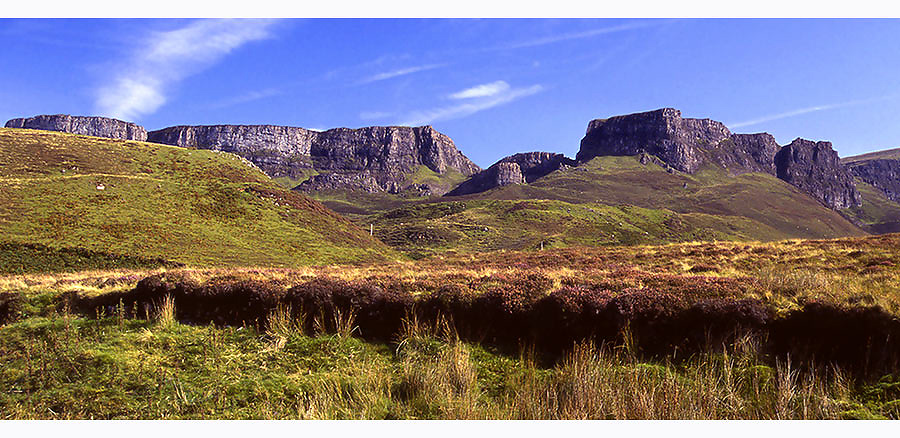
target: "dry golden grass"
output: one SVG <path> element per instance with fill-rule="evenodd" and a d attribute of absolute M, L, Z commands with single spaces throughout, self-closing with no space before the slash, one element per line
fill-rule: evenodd
<path fill-rule="evenodd" d="M 91 271 L 73 273 L 0 276 L 0 292 L 43 293 L 75 290 L 89 295 L 133 288 L 142 277 L 165 272 L 178 274 L 199 282 L 223 276 L 245 279 L 278 281 L 288 287 L 320 276 L 351 281 L 391 281 L 407 285 L 415 293 L 448 284 L 473 284 L 493 278 L 513 278 L 537 274 L 549 281 L 549 292 L 568 284 L 589 284 L 620 280 L 637 289 L 647 287 L 640 275 L 673 275 L 681 278 L 730 279 L 746 286 L 733 298 L 759 298 L 780 311 L 792 310 L 810 301 L 818 300 L 844 305 L 878 305 L 895 314 L 900 314 L 900 234 L 859 238 L 761 243 L 709 242 L 647 246 L 567 249 L 521 252 L 512 251 L 437 257 L 419 261 L 401 261 L 349 266 L 336 265 L 295 268 L 192 268 L 137 270 Z"/>
<path fill-rule="evenodd" d="M 849 385 L 839 376 L 826 378 L 811 372 L 801 376 L 788 364 L 780 364 L 774 369 L 753 364 L 749 359 L 709 356 L 697 361 L 680 374 L 671 367 L 636 363 L 632 357 L 599 349 L 590 343 L 576 346 L 550 378 L 537 378 L 535 369 L 522 377 L 510 402 L 512 418 L 529 419 L 813 419 L 839 418 L 842 404 L 850 392 Z"/>

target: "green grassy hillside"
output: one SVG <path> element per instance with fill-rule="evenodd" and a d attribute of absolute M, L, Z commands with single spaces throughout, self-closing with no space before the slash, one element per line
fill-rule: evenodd
<path fill-rule="evenodd" d="M 794 187 L 768 174 L 753 173 L 733 176 L 722 168 L 707 168 L 695 174 L 671 173 L 654 163 L 641 164 L 637 157 L 599 157 L 583 165 L 554 172 L 530 184 L 510 185 L 471 195 L 424 199 L 408 199 L 382 194 L 359 196 L 332 192 L 313 195 L 332 209 L 346 215 L 365 228 L 374 225 L 375 236 L 408 254 L 418 256 L 449 251 L 465 252 L 504 249 L 527 249 L 584 245 L 648 244 L 702 240 L 755 240 L 768 241 L 795 238 L 825 238 L 866 235 L 864 231 L 839 213 L 826 208 Z"/>
<path fill-rule="evenodd" d="M 900 158 L 900 148 L 896 148 L 868 153 L 855 156 L 847 157 L 841 159 L 841 162 L 846 165 L 855 162 L 877 159 L 896 159 Z"/>
<path fill-rule="evenodd" d="M 890 200 L 878 189 L 858 179 L 856 179 L 856 186 L 862 198 L 862 205 L 844 210 L 842 213 L 855 220 L 860 222 L 866 231 L 876 234 L 891 233 L 900 232 L 900 204 Z"/>
<path fill-rule="evenodd" d="M 839 214 L 826 208 L 797 189 L 768 174 L 753 173 L 731 176 L 724 169 L 711 167 L 691 175 L 678 172 L 672 173 L 653 163 L 641 164 L 636 157 L 599 157 L 579 167 L 555 172 L 528 185 L 507 186 L 472 197 L 496 199 L 517 199 L 530 198 L 559 200 L 572 203 L 598 202 L 611 205 L 628 204 L 646 208 L 664 208 L 680 214 L 700 214 L 716 216 L 724 224 L 749 220 L 756 223 L 755 227 L 741 227 L 741 233 L 749 233 L 748 237 L 760 240 L 775 240 L 789 238 L 824 238 L 863 235 L 862 231 Z"/>
<path fill-rule="evenodd" d="M 612 206 L 599 203 L 571 203 L 560 201 L 538 200 L 477 200 L 423 203 L 401 207 L 367 218 L 374 227 L 375 236 L 390 245 L 414 257 L 450 251 L 465 252 L 507 249 L 512 250 L 584 246 L 627 245 L 704 240 L 748 240 L 765 231 L 761 225 L 745 218 L 723 218 L 706 214 L 681 214 L 665 209 L 651 209 L 628 205 Z"/>
<path fill-rule="evenodd" d="M 75 248 L 106 254 L 165 260 L 192 265 L 248 265 L 291 266 L 316 263 L 339 263 L 376 260 L 393 257 L 395 253 L 343 218 L 303 195 L 286 190 L 234 155 L 202 150 L 192 150 L 150 143 L 113 140 L 51 132 L 0 128 L 0 234 L 4 242 L 14 244 L 40 244 L 50 248 Z"/>

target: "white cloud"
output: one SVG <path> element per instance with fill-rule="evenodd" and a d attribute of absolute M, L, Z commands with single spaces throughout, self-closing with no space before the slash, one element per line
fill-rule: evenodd
<path fill-rule="evenodd" d="M 359 114 L 360 119 L 366 120 L 381 119 L 391 117 L 393 113 L 381 111 L 367 111 Z"/>
<path fill-rule="evenodd" d="M 211 104 L 210 107 L 214 109 L 223 108 L 246 103 L 283 94 L 282 90 L 274 88 L 268 88 L 266 89 L 252 91 L 239 95 Z"/>
<path fill-rule="evenodd" d="M 471 99 L 456 105 L 416 111 L 410 113 L 398 124 L 405 126 L 417 126 L 429 124 L 435 121 L 460 118 L 528 96 L 541 92 L 544 88 L 540 85 L 535 85 L 522 88 L 507 89 L 501 92 L 483 97 Z"/>
<path fill-rule="evenodd" d="M 428 64 L 426 65 L 421 65 L 379 73 L 366 78 L 360 81 L 359 84 L 365 84 L 373 82 L 380 81 L 397 77 L 434 69 L 446 66 L 446 64 Z"/>
<path fill-rule="evenodd" d="M 508 91 L 510 87 L 509 84 L 501 80 L 490 83 L 478 85 L 449 95 L 449 98 L 454 99 L 466 99 L 493 96 Z"/>
<path fill-rule="evenodd" d="M 539 46 L 560 42 L 578 39 L 588 38 L 600 35 L 626 31 L 660 25 L 669 20 L 655 20 L 651 21 L 633 22 L 620 25 L 593 29 L 587 31 L 553 35 L 526 41 L 486 48 L 485 51 L 507 50 Z"/>
<path fill-rule="evenodd" d="M 178 82 L 210 66 L 235 49 L 249 42 L 270 37 L 270 29 L 277 20 L 247 19 L 214 19 L 210 20 L 196 20 L 179 29 L 152 33 L 143 43 L 133 48 L 133 55 L 116 68 L 117 72 L 108 82 L 97 90 L 95 104 L 100 114 L 132 120 L 155 111 L 166 102 L 168 89 Z"/>
<path fill-rule="evenodd" d="M 876 102 L 894 98 L 895 96 L 888 96 L 884 97 L 856 100 L 839 103 L 814 106 L 810 107 L 802 108 L 780 113 L 763 116 L 755 119 L 739 122 L 725 124 L 731 128 L 738 128 L 755 125 L 762 123 L 801 115 L 821 111 L 840 108 L 857 105 Z"/>

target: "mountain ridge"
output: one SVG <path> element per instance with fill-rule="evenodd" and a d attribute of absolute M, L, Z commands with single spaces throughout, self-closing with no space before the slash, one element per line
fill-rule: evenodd
<path fill-rule="evenodd" d="M 533 183 L 561 169 L 578 168 L 594 158 L 602 156 L 637 156 L 642 164 L 654 162 L 670 173 L 695 174 L 710 166 L 723 169 L 731 177 L 747 173 L 769 174 L 787 182 L 830 209 L 840 211 L 861 207 L 862 199 L 856 188 L 859 180 L 878 189 L 892 202 L 899 202 L 892 194 L 900 192 L 884 182 L 895 177 L 894 168 L 867 177 L 861 164 L 850 164 L 838 157 L 830 142 L 814 142 L 799 138 L 781 147 L 769 133 L 734 134 L 723 123 L 710 119 L 686 118 L 675 108 L 662 109 L 590 120 L 575 160 L 561 154 L 546 152 L 518 153 L 501 159 L 486 169 L 479 168 L 460 151 L 450 138 L 431 127 L 389 127 L 340 128 L 318 131 L 297 127 L 270 125 L 180 125 L 148 132 L 148 141 L 192 148 L 229 151 L 243 157 L 286 186 L 313 195 L 351 191 L 382 193 L 415 199 L 438 195 L 455 196 L 478 193 L 504 186 Z"/>

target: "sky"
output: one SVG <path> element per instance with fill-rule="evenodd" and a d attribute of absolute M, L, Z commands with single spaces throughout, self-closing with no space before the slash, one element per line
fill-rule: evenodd
<path fill-rule="evenodd" d="M 483 168 L 516 152 L 551 151 L 574 157 L 589 120 L 668 107 L 680 109 L 685 117 L 721 120 L 735 133 L 770 132 L 782 146 L 797 137 L 831 141 L 841 157 L 900 146 L 900 20 L 821 19 L 0 19 L 0 121 L 43 114 L 103 115 L 137 123 L 151 130 L 176 125 L 219 124 L 274 124 L 319 129 L 381 125 L 430 125 L 451 137 L 461 151 Z"/>

